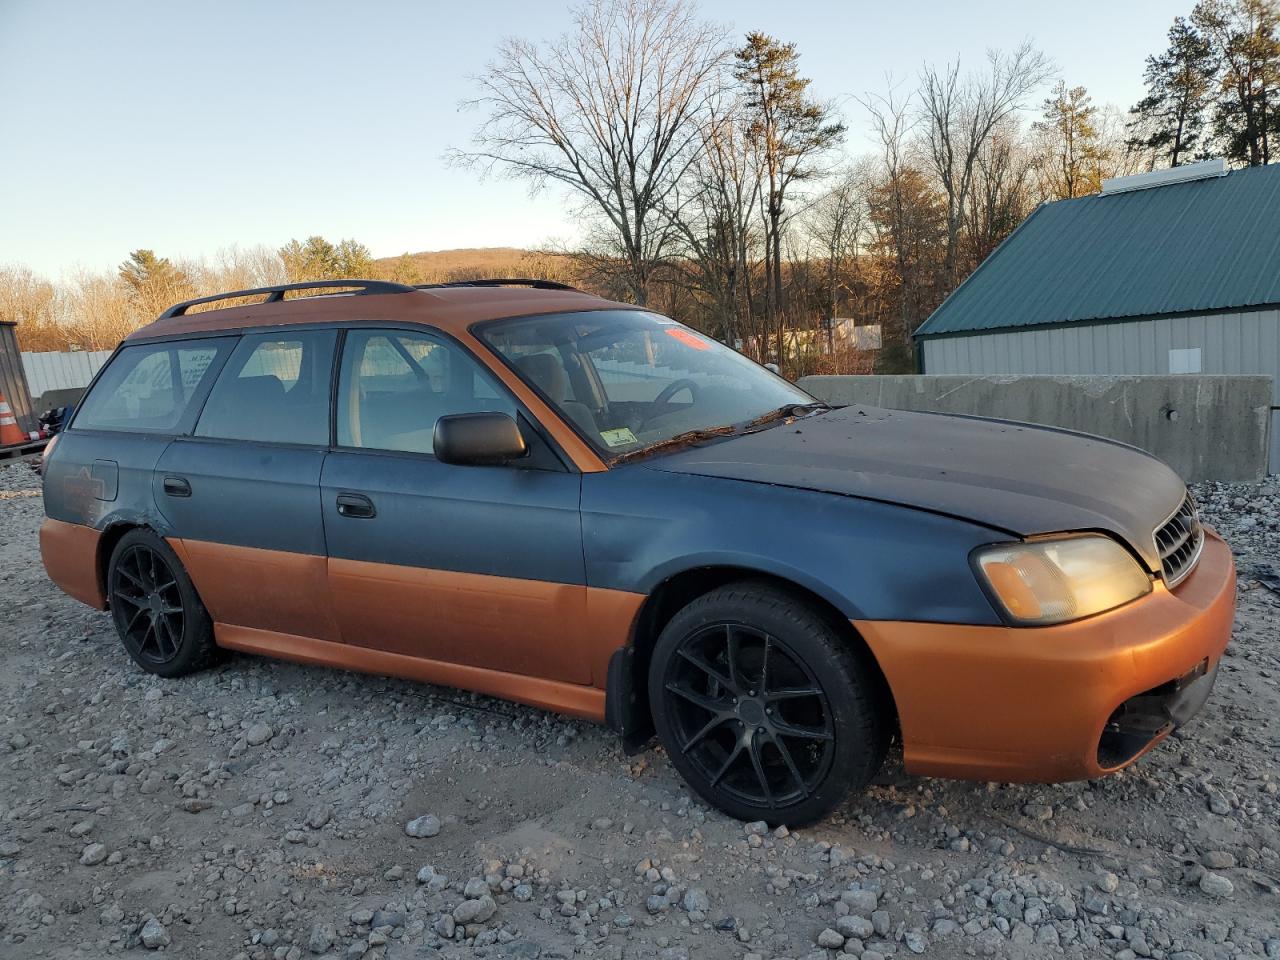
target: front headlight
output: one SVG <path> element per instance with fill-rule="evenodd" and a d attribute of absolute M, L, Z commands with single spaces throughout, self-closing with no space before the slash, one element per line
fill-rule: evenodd
<path fill-rule="evenodd" d="M 1030 625 L 1056 624 L 1089 616 L 1114 608 L 1149 593 L 1152 588 L 1150 576 L 1117 541 L 1101 535 L 1083 535 L 988 547 L 975 554 L 975 567 L 1012 621 Z"/>

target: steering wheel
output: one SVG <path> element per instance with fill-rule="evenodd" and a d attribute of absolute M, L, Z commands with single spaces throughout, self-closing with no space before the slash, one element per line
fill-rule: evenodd
<path fill-rule="evenodd" d="M 700 391 L 699 385 L 694 380 L 683 378 L 674 381 L 669 384 L 654 398 L 652 411 L 644 419 L 642 425 L 650 422 L 665 413 L 665 408 L 670 405 L 672 398 L 683 390 L 688 390 L 692 403 L 697 403 Z"/>

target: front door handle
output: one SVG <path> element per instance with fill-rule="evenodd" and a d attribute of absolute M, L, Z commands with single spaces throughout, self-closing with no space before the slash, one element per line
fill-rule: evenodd
<path fill-rule="evenodd" d="M 191 485 L 185 478 L 173 476 L 167 476 L 163 478 L 163 490 L 165 494 L 171 497 L 190 497 L 192 493 Z"/>
<path fill-rule="evenodd" d="M 338 515 L 349 518 L 372 518 L 376 516 L 376 512 L 373 502 L 364 495 L 348 493 L 337 494 L 336 502 Z"/>

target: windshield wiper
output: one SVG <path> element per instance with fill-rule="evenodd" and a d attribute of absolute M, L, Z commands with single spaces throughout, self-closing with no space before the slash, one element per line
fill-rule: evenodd
<path fill-rule="evenodd" d="M 612 464 L 618 464 L 674 448 L 694 445 L 699 442 L 752 432 L 770 423 L 793 418 L 824 410 L 835 409 L 821 400 L 816 402 L 787 404 L 743 424 L 730 424 L 717 427 L 690 430 L 643 448 L 621 454 L 613 459 Z"/>
<path fill-rule="evenodd" d="M 613 459 L 612 464 L 618 464 L 676 447 L 691 445 L 699 442 L 734 435 L 741 429 L 735 425 L 726 425 L 720 427 L 690 430 L 642 448 L 621 454 Z"/>
<path fill-rule="evenodd" d="M 807 403 L 797 403 L 787 404 L 766 413 L 745 424 L 746 429 L 760 426 L 777 421 L 799 417 L 815 412 L 835 409 L 830 405 L 820 401 Z"/>

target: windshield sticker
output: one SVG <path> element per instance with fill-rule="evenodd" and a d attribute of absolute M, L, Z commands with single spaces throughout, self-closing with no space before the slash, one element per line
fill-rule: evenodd
<path fill-rule="evenodd" d="M 605 443 L 610 447 L 617 447 L 636 443 L 637 439 L 630 429 L 625 427 L 616 429 L 606 430 L 601 432 L 601 436 Z"/>
<path fill-rule="evenodd" d="M 710 345 L 700 337 L 688 330 L 678 327 L 664 328 L 664 331 L 667 335 L 694 349 L 704 351 L 710 349 Z"/>

